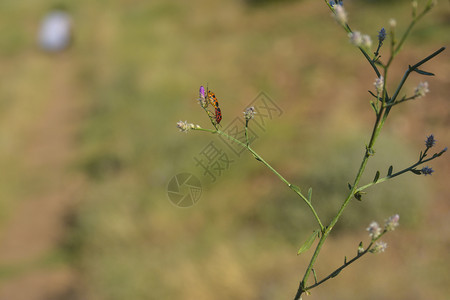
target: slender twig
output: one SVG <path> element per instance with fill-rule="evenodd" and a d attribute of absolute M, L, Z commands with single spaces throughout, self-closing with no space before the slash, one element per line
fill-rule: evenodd
<path fill-rule="evenodd" d="M 194 128 L 193 130 L 205 131 L 208 132 L 221 135 L 229 139 L 243 147 L 249 151 L 255 158 L 257 160 L 264 164 L 268 168 L 283 182 L 298 195 L 300 196 L 310 209 L 319 225 L 322 232 L 324 231 L 324 227 L 317 213 L 311 203 L 301 192 L 298 187 L 292 184 L 287 180 L 277 171 L 268 163 L 256 152 L 247 144 L 244 143 L 220 130 L 214 130 L 202 128 Z"/>
<path fill-rule="evenodd" d="M 360 187 L 356 190 L 356 192 L 360 192 L 370 187 L 396 177 L 403 174 L 413 170 L 418 166 L 435 159 L 441 155 L 444 151 L 444 150 L 439 153 L 434 154 L 433 156 L 427 159 L 423 159 L 425 154 L 425 151 L 422 155 L 418 162 L 402 170 L 390 175 L 380 178 L 375 181 Z"/>

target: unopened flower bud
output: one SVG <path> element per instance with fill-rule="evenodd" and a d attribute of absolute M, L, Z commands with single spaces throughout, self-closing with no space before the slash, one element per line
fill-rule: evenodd
<path fill-rule="evenodd" d="M 428 10 L 435 6 L 437 4 L 437 0 L 429 0 L 426 5 L 426 9 Z"/>
<path fill-rule="evenodd" d="M 433 175 L 431 174 L 435 171 L 433 169 L 427 166 L 425 168 L 424 166 L 421 170 L 421 173 L 425 175 L 425 176 L 428 175 Z"/>
<path fill-rule="evenodd" d="M 199 96 L 198 100 L 201 107 L 206 108 L 208 105 L 208 100 L 207 102 L 205 90 L 203 86 L 200 86 L 199 92 Z"/>
<path fill-rule="evenodd" d="M 360 254 L 364 252 L 364 249 L 363 244 L 361 241 L 358 247 L 358 251 L 357 249 L 358 254 Z"/>
<path fill-rule="evenodd" d="M 386 37 L 386 31 L 383 27 L 379 32 L 378 34 L 378 38 L 380 45 L 382 44 Z"/>
<path fill-rule="evenodd" d="M 425 142 L 426 148 L 430 148 L 434 146 L 436 142 L 435 138 L 434 140 L 434 136 L 432 133 L 429 137 L 428 135 L 427 138 Z"/>
<path fill-rule="evenodd" d="M 396 28 L 397 24 L 396 20 L 392 18 L 389 20 L 389 23 L 391 31 L 392 31 Z"/>

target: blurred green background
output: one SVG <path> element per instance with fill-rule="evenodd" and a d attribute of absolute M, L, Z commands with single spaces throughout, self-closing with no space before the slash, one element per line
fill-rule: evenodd
<path fill-rule="evenodd" d="M 305 205 L 272 174 L 248 154 L 242 154 L 213 184 L 196 165 L 193 159 L 212 140 L 219 144 L 217 137 L 197 132 L 182 134 L 175 127 L 176 121 L 185 120 L 207 127 L 209 122 L 197 104 L 198 86 L 208 84 L 219 100 L 226 126 L 263 90 L 284 112 L 269 122 L 253 147 L 289 180 L 305 190 L 313 186 L 313 201 L 324 222 L 328 222 L 341 202 L 359 165 L 373 121 L 367 90 L 371 89 L 375 76 L 356 48 L 350 45 L 343 30 L 335 23 L 323 1 L 212 1 L 200 0 L 20 1 L 4 0 L 0 2 L 0 260 L 0 299 L 292 299 L 313 251 L 297 257 L 298 248 L 316 226 Z M 401 228 L 387 236 L 388 252 L 366 257 L 311 293 L 311 299 L 448 299 L 450 224 L 448 220 L 450 188 L 448 184 L 450 172 L 448 154 L 430 164 L 436 170 L 432 177 L 408 175 L 371 189 L 361 202 L 352 202 L 321 253 L 316 270 L 320 278 L 340 265 L 345 256 L 353 256 L 360 241 L 369 241 L 365 228 L 373 219 L 380 222 L 396 212 L 401 215 Z M 427 135 L 434 132 L 439 150 L 450 144 L 449 82 L 450 62 L 447 50 L 423 68 L 437 75 L 428 79 L 431 92 L 424 98 L 395 108 L 384 129 L 364 182 L 372 179 L 376 169 L 384 173 L 391 164 L 398 170 L 416 160 Z M 407 65 L 412 64 L 450 42 L 450 5 L 445 0 L 417 25 L 392 69 L 391 84 L 397 84 Z M 406 29 L 410 16 L 410 1 L 361 1 L 346 2 L 351 27 L 373 36 L 393 17 L 397 19 L 399 33 Z M 46 54 L 37 47 L 36 36 L 43 16 L 56 5 L 63 5 L 73 19 L 73 39 L 71 47 L 60 54 Z M 181 209 L 168 202 L 167 185 L 174 174 L 191 171 L 201 179 L 203 189 L 201 199 L 194 207 Z M 404 87 L 410 94 L 422 78 L 415 73 Z"/>

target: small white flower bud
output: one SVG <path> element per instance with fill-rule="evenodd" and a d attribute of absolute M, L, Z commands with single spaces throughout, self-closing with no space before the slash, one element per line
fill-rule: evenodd
<path fill-rule="evenodd" d="M 256 111 L 254 107 L 253 106 L 251 107 L 245 108 L 247 109 L 243 112 L 244 116 L 244 117 L 247 121 L 253 119 L 255 114 L 256 114 Z"/>
<path fill-rule="evenodd" d="M 387 243 L 380 241 L 378 242 L 376 242 L 374 247 L 369 251 L 374 254 L 383 252 L 385 251 L 387 247 Z"/>
<path fill-rule="evenodd" d="M 347 17 L 347 13 L 342 5 L 337 4 L 332 6 L 334 11 L 334 17 L 336 21 L 340 24 L 344 26 L 347 22 L 348 21 Z"/>
<path fill-rule="evenodd" d="M 416 87 L 414 95 L 416 96 L 414 97 L 420 97 L 418 98 L 425 96 L 429 91 L 428 86 L 428 82 L 420 82 L 418 86 Z"/>
<path fill-rule="evenodd" d="M 187 123 L 187 121 L 180 121 L 178 122 L 177 123 L 177 128 L 182 132 L 186 132 L 186 133 L 191 129 L 197 128 L 196 127 L 195 125 L 191 123 Z"/>
<path fill-rule="evenodd" d="M 399 222 L 400 216 L 397 214 L 395 214 L 387 219 L 385 225 L 385 230 L 388 231 L 392 231 L 397 227 L 399 226 Z"/>
<path fill-rule="evenodd" d="M 391 31 L 395 29 L 397 25 L 396 20 L 392 18 L 389 20 L 389 24 L 391 28 Z"/>
<path fill-rule="evenodd" d="M 381 94 L 383 90 L 384 80 L 383 76 L 381 76 L 375 80 L 374 85 L 376 89 L 377 93 L 377 94 Z"/>
<path fill-rule="evenodd" d="M 367 231 L 369 231 L 369 235 L 371 236 L 372 240 L 373 240 L 379 237 L 381 233 L 381 229 L 378 223 L 374 221 L 368 226 Z"/>

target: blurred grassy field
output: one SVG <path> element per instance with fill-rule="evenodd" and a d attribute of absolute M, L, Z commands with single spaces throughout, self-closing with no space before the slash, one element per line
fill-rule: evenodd
<path fill-rule="evenodd" d="M 376 78 L 357 50 L 348 43 L 345 33 L 336 25 L 323 1 L 193 1 L 84 0 L 62 2 L 74 19 L 74 45 L 63 53 L 48 56 L 36 48 L 38 22 L 55 1 L 0 1 L 0 133 L 0 225 L 0 299 L 292 299 L 311 253 L 297 257 L 297 249 L 316 227 L 305 205 L 247 153 L 240 156 L 213 184 L 195 165 L 194 157 L 215 137 L 197 132 L 182 135 L 175 127 L 176 121 L 185 120 L 207 127 L 209 122 L 197 103 L 198 87 L 207 83 L 219 98 L 224 125 L 232 121 L 263 90 L 283 111 L 282 116 L 269 121 L 265 131 L 255 142 L 254 148 L 287 178 L 305 190 L 312 185 L 318 213 L 327 223 L 340 203 L 360 163 L 373 120 L 367 92 Z M 386 238 L 389 249 L 383 254 L 367 257 L 345 271 L 339 277 L 312 291 L 312 299 L 446 299 L 450 293 L 448 286 L 450 233 L 448 214 L 450 162 L 446 155 L 432 164 L 436 173 L 428 177 L 408 175 L 370 190 L 362 202 L 352 202 L 320 256 L 316 273 L 324 275 L 337 268 L 345 256 L 353 256 L 360 241 L 368 241 L 365 229 L 372 220 L 382 221 L 393 213 L 401 214 L 401 227 Z M 429 80 L 431 91 L 427 97 L 394 110 L 382 134 L 365 181 L 371 180 L 376 170 L 385 172 L 392 163 L 397 170 L 416 160 L 426 135 L 434 132 L 440 148 L 450 145 L 449 81 L 450 63 L 448 50 L 423 68 L 437 74 Z M 449 45 L 450 6 L 443 2 L 416 27 L 393 68 L 391 78 L 394 85 L 409 64 L 413 64 L 440 47 Z M 346 4 L 352 29 L 370 34 L 374 40 L 378 30 L 394 16 L 402 33 L 410 17 L 409 1 L 353 1 Z M 167 183 L 178 172 L 192 172 L 202 180 L 203 192 L 199 203 L 188 209 L 177 208 L 167 200 Z M 414 74 L 404 88 L 411 92 L 422 78 Z"/>

